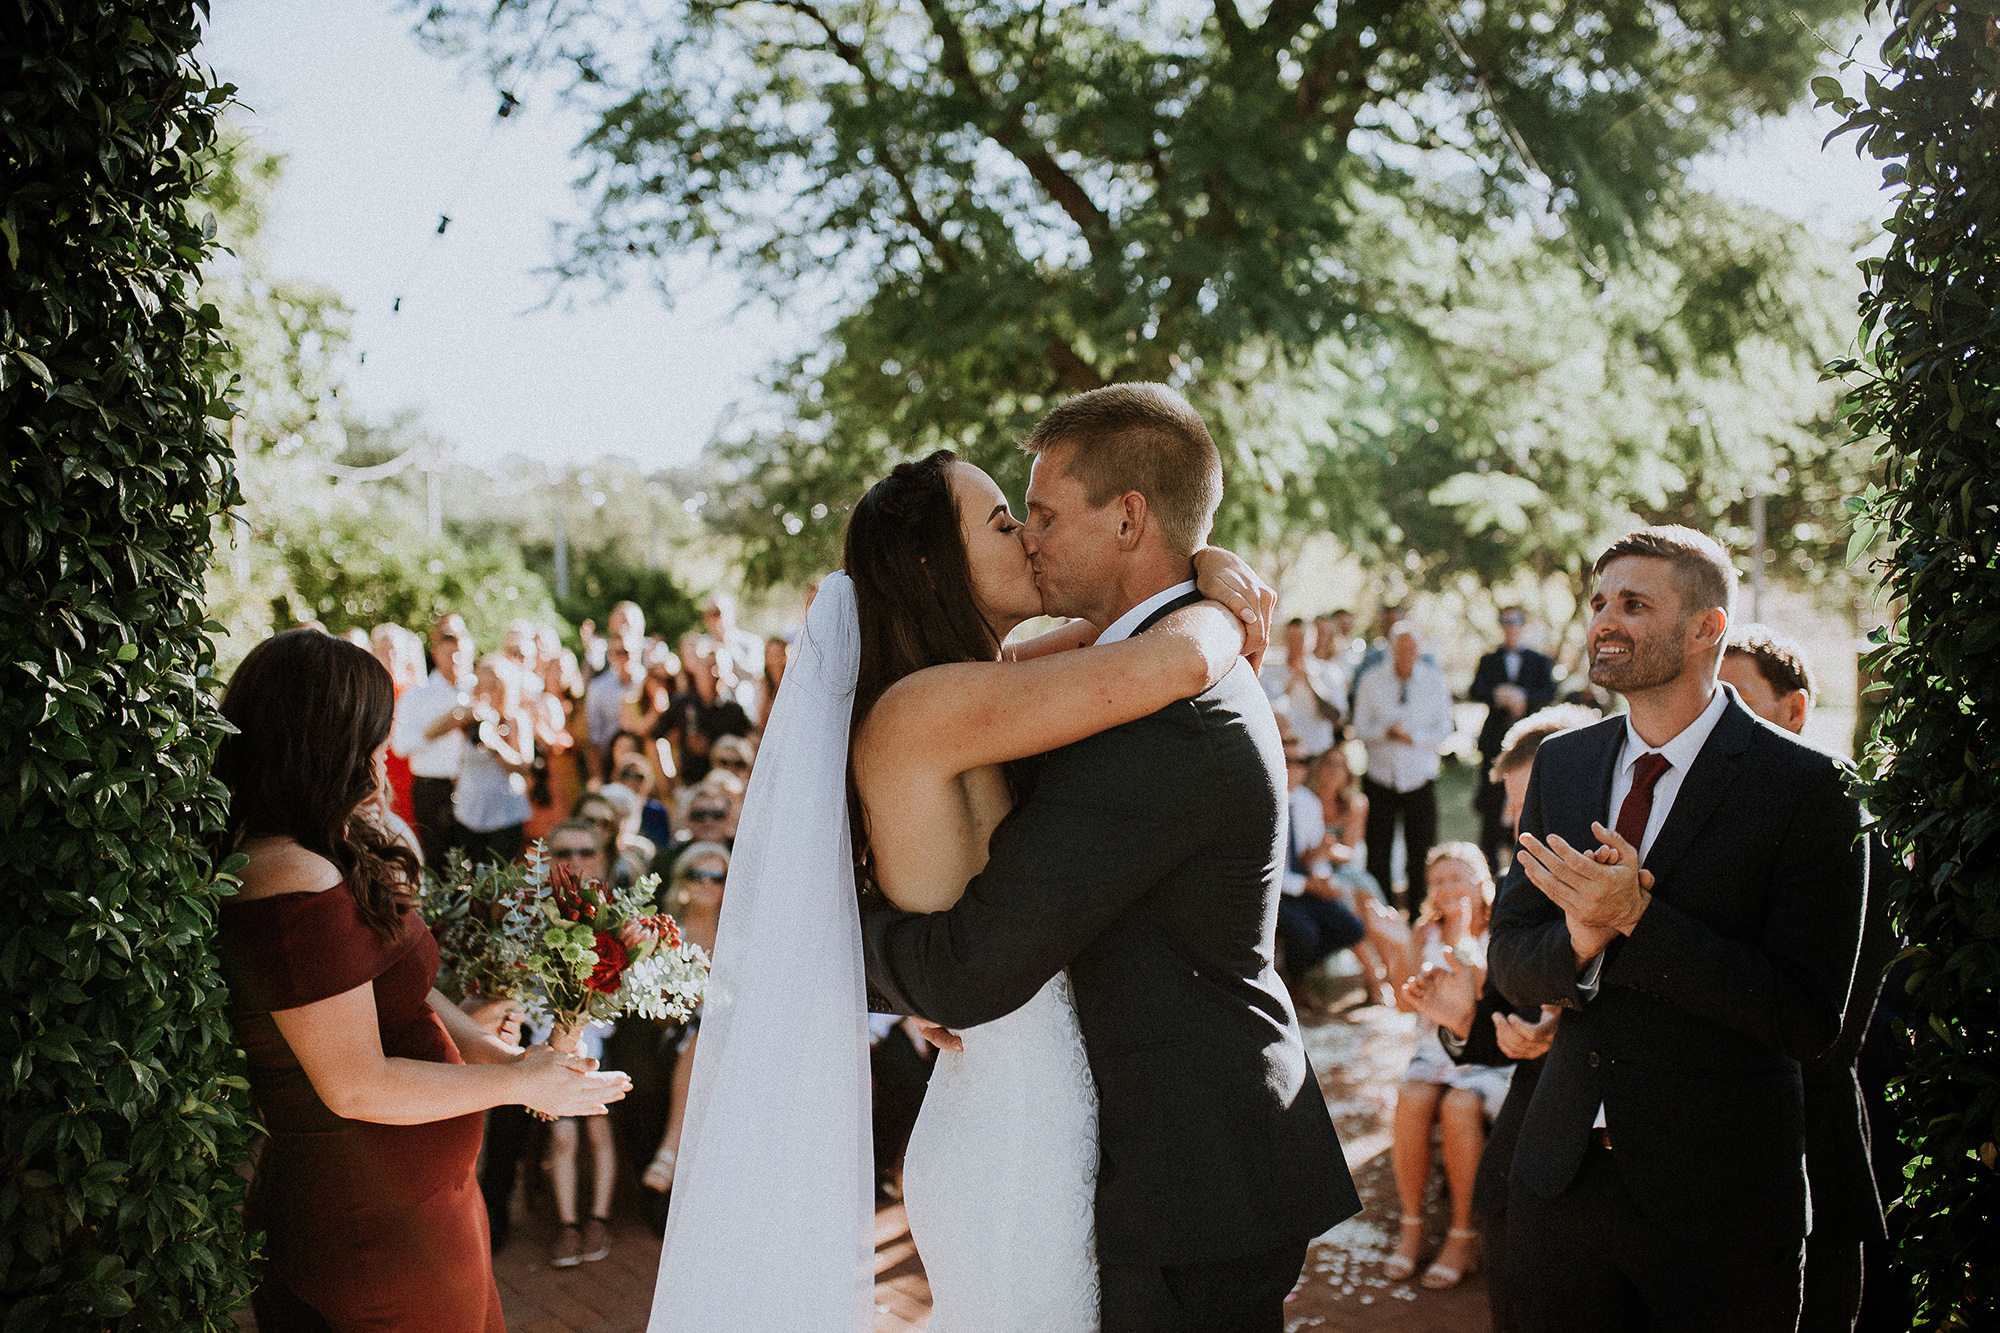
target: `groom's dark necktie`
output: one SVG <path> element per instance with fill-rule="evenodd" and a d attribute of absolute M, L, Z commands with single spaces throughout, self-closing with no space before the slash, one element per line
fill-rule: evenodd
<path fill-rule="evenodd" d="M 1647 753 L 1635 760 L 1633 785 L 1622 803 L 1615 825 L 1616 832 L 1638 852 L 1642 852 L 1643 840 L 1652 811 L 1655 786 L 1672 764 L 1658 753 Z"/>

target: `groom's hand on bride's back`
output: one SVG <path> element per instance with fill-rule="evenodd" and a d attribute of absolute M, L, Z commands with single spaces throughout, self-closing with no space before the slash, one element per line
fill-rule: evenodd
<path fill-rule="evenodd" d="M 1228 550 L 1217 547 L 1206 547 L 1194 554 L 1193 561 L 1198 591 L 1205 597 L 1220 603 L 1245 622 L 1243 655 L 1248 658 L 1253 670 L 1260 670 L 1262 657 L 1270 642 L 1269 633 L 1278 595 L 1252 567 Z"/>
<path fill-rule="evenodd" d="M 950 1030 L 921 1019 L 915 1019 L 914 1022 L 919 1033 L 925 1041 L 938 1048 L 958 1052 L 963 1052 L 963 1040 Z"/>

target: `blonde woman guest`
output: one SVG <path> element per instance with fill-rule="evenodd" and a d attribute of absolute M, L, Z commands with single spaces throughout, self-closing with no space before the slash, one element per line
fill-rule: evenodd
<path fill-rule="evenodd" d="M 678 922 L 684 938 L 712 956 L 730 860 L 729 849 L 715 842 L 697 842 L 683 850 L 664 895 L 664 910 Z M 646 1188 L 665 1195 L 671 1192 L 690 1087 L 700 1020 L 699 1011 L 689 1022 L 677 1048 L 666 1127 L 655 1154 L 641 1178 Z"/>
<path fill-rule="evenodd" d="M 711 749 L 711 773 L 726 773 L 734 777 L 747 788 L 754 765 L 756 750 L 755 742 L 745 736 L 727 735 L 716 740 Z"/>
<path fill-rule="evenodd" d="M 1513 1067 L 1455 1064 L 1445 1052 L 1433 1024 L 1426 1023 L 1399 1091 L 1392 1150 L 1401 1209 L 1401 1232 L 1396 1252 L 1384 1264 L 1385 1276 L 1400 1281 L 1415 1271 L 1423 1240 L 1421 1210 L 1430 1172 L 1432 1125 L 1438 1124 L 1453 1215 L 1448 1240 L 1420 1281 L 1431 1290 L 1454 1287 L 1476 1264 L 1478 1231 L 1473 1224 L 1473 1191 L 1488 1124 L 1505 1098 Z M 1406 992 L 1412 979 L 1423 970 L 1444 967 L 1447 954 L 1472 970 L 1474 990 L 1483 987 L 1488 924 L 1495 886 L 1483 853 L 1473 842 L 1450 842 L 1432 848 L 1425 861 L 1426 898 L 1413 928 L 1397 982 L 1399 1008 L 1419 1012 Z"/>

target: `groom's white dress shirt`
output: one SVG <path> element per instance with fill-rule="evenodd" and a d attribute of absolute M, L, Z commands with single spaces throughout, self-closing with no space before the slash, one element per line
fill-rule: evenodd
<path fill-rule="evenodd" d="M 1095 641 L 1095 645 L 1107 645 L 1125 640 L 1151 615 L 1162 606 L 1196 589 L 1194 580 L 1186 580 L 1149 597 L 1115 620 Z"/>

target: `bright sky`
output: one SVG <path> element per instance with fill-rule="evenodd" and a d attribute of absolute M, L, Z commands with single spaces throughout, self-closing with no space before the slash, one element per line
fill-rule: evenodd
<path fill-rule="evenodd" d="M 350 375 L 353 404 L 370 420 L 413 407 L 471 463 L 488 466 L 514 454 L 560 464 L 618 453 L 649 468 L 690 463 L 732 410 L 757 410 L 757 375 L 812 332 L 812 320 L 784 320 L 763 304 L 743 308 L 734 278 L 691 261 L 675 280 L 684 293 L 671 310 L 643 280 L 613 297 L 582 284 L 550 294 L 551 225 L 582 213 L 571 184 L 582 166 L 570 153 L 586 126 L 545 94 L 523 93 L 528 103 L 504 121 L 495 117 L 498 98 L 484 78 L 421 50 L 410 33 L 412 11 L 389 0 L 215 0 L 202 57 L 241 90 L 243 128 L 289 160 L 265 248 L 278 275 L 317 281 L 339 292 L 355 310 L 356 343 L 366 358 Z M 1834 122 L 1804 112 L 1757 132 L 1703 169 L 1713 187 L 1807 222 L 1833 239 L 1848 241 L 1887 210 L 1877 167 L 1856 162 L 1848 139 L 1821 155 L 1817 144 Z"/>

